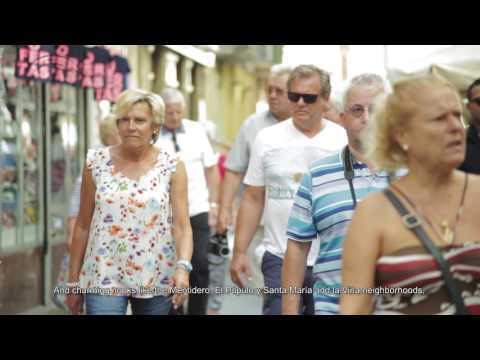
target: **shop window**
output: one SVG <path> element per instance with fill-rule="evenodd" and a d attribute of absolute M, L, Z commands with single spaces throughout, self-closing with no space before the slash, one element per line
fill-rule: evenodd
<path fill-rule="evenodd" d="M 39 230 L 40 218 L 40 157 L 41 125 L 40 121 L 41 113 L 38 106 L 40 99 L 40 85 L 32 82 L 15 80 L 13 67 L 15 59 L 15 47 L 7 46 L 1 49 L 2 53 L 0 65 L 0 195 L 1 214 L 0 219 L 0 249 L 5 250 L 25 245 L 36 244 L 40 242 Z"/>
<path fill-rule="evenodd" d="M 65 241 L 66 234 L 65 231 L 71 193 L 76 179 L 80 171 L 80 155 L 78 151 L 79 143 L 78 129 L 80 125 L 79 121 L 78 104 L 78 94 L 75 88 L 67 85 L 51 84 L 49 94 L 50 136 L 51 141 L 50 145 L 49 154 L 51 174 L 50 179 L 50 201 L 49 205 L 50 211 L 50 227 L 52 236 L 52 240 L 56 243 Z"/>
<path fill-rule="evenodd" d="M 0 245 L 0 253 L 7 251 L 16 251 L 21 248 L 38 246 L 44 242 L 44 226 L 48 226 L 48 231 L 54 243 L 66 242 L 65 229 L 69 203 L 75 180 L 79 174 L 84 155 L 82 152 L 85 133 L 80 128 L 85 126 L 85 110 L 80 111 L 84 91 L 68 85 L 48 84 L 16 79 L 14 69 L 16 50 L 14 46 L 4 46 L 0 63 Z M 45 133 L 44 129 L 50 129 L 50 134 Z M 47 163 L 43 162 L 46 153 Z"/>

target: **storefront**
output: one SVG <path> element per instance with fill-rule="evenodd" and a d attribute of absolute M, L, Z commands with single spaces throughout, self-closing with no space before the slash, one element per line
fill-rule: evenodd
<path fill-rule="evenodd" d="M 66 230 L 69 202 L 75 180 L 81 171 L 87 149 L 90 145 L 90 127 L 96 126 L 98 101 L 105 100 L 112 101 L 127 85 L 128 62 L 124 58 L 110 56 L 107 50 L 101 48 L 63 45 L 27 45 L 23 46 L 2 46 L 0 98 L 0 314 L 12 314 L 22 312 L 37 306 L 49 304 L 59 265 L 66 248 Z"/>

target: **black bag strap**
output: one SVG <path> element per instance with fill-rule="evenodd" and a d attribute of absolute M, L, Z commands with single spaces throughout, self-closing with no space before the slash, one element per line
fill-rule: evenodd
<path fill-rule="evenodd" d="M 355 210 L 357 205 L 357 201 L 356 194 L 354 189 L 353 180 L 355 176 L 353 165 L 353 161 L 351 152 L 348 145 L 342 150 L 342 159 L 344 170 L 344 178 L 348 181 L 351 195 L 353 202 L 353 210 Z M 389 185 L 391 183 L 391 179 L 394 177 L 394 173 L 389 172 L 387 175 L 387 180 Z"/>
<path fill-rule="evenodd" d="M 351 195 L 353 202 L 353 209 L 355 210 L 357 205 L 357 201 L 355 192 L 354 190 L 353 181 L 355 174 L 354 175 L 353 163 L 351 154 L 349 146 L 347 145 L 342 152 L 342 160 L 344 168 L 344 175 L 349 184 Z"/>
<path fill-rule="evenodd" d="M 421 221 L 413 214 L 409 212 L 397 196 L 391 191 L 391 190 L 387 189 L 384 192 L 387 197 L 402 217 L 403 222 L 407 228 L 413 232 L 421 242 L 423 245 L 435 259 L 441 270 L 449 294 L 455 305 L 457 315 L 471 315 L 463 300 L 460 292 L 455 283 L 449 266 L 445 259 L 437 247 L 432 241 L 421 225 Z"/>

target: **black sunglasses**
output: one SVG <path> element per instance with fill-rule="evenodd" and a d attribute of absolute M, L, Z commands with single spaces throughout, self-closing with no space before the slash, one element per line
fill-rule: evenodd
<path fill-rule="evenodd" d="M 480 98 L 473 98 L 475 99 L 471 99 L 470 102 L 470 103 L 474 103 L 479 106 L 480 106 Z"/>
<path fill-rule="evenodd" d="M 292 92 L 288 92 L 288 99 L 292 102 L 296 103 L 301 99 L 299 98 L 303 98 L 303 101 L 307 104 L 312 104 L 316 102 L 319 96 L 320 95 L 309 94 L 305 94 Z"/>

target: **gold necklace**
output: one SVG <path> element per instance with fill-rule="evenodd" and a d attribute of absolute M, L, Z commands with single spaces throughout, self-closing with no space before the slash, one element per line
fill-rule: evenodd
<path fill-rule="evenodd" d="M 457 222 L 455 223 L 454 230 L 451 229 L 447 220 L 443 220 L 440 225 L 440 226 L 442 230 L 443 234 L 442 234 L 444 242 L 450 245 L 454 242 L 456 233 L 456 228 Z"/>
<path fill-rule="evenodd" d="M 409 197 L 396 186 L 392 185 L 390 186 L 394 189 L 407 200 L 407 201 L 415 211 L 419 215 L 427 222 L 435 233 L 439 236 L 442 241 L 448 245 L 452 245 L 455 242 L 457 226 L 460 220 L 462 214 L 466 191 L 468 186 L 468 175 L 469 174 L 465 173 L 465 180 L 462 194 L 460 203 L 456 213 L 453 229 L 451 228 L 447 219 L 445 219 L 439 223 L 440 231 L 438 231 L 436 226 L 434 226 L 431 220 L 427 216 L 420 212 L 418 207 L 409 199 Z"/>

